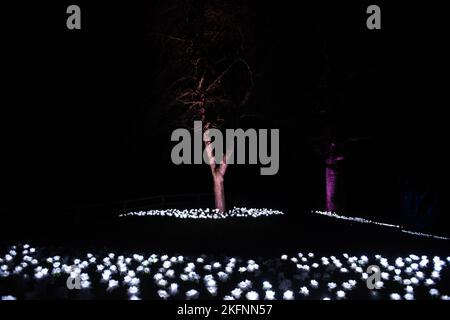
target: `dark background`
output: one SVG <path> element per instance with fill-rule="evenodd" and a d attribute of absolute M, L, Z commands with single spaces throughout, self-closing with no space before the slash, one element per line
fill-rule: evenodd
<path fill-rule="evenodd" d="M 346 137 L 370 137 L 348 146 L 345 167 L 345 214 L 371 217 L 375 220 L 400 222 L 415 228 L 449 234 L 445 188 L 447 168 L 446 102 L 448 57 L 445 11 L 439 2 L 413 5 L 409 2 L 379 3 L 382 13 L 382 30 L 367 30 L 365 11 L 370 2 L 313 2 L 246 1 L 244 7 L 250 13 L 247 28 L 254 30 L 253 53 L 249 61 L 255 72 L 255 89 L 249 103 L 261 116 L 263 128 L 280 128 L 281 143 L 280 170 L 276 176 L 259 176 L 259 166 L 231 166 L 225 180 L 229 205 L 281 208 L 292 217 L 300 217 L 324 206 L 324 163 L 315 150 L 315 140 L 326 123 L 315 111 L 326 94 L 317 88 L 326 66 L 331 68 L 329 80 L 335 93 L 330 99 L 334 110 L 332 120 Z M 211 192 L 212 184 L 209 169 L 206 165 L 176 167 L 170 163 L 170 114 L 158 103 L 162 88 L 158 72 L 163 66 L 150 34 L 165 22 L 164 11 L 168 5 L 166 1 L 131 2 L 77 1 L 82 11 L 82 30 L 66 30 L 66 1 L 2 4 L 2 101 L 0 115 L 0 197 L 2 238 L 16 236 L 43 221 L 45 226 L 57 228 L 66 222 L 65 213 L 75 211 L 89 222 L 95 212 L 82 209 L 89 205 L 163 194 Z M 328 56 L 329 64 L 324 64 L 324 53 Z M 193 201 L 191 207 L 199 206 Z"/>

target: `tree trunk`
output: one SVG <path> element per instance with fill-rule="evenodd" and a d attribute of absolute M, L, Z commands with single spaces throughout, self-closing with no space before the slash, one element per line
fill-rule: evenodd
<path fill-rule="evenodd" d="M 215 207 L 217 209 L 221 212 L 225 212 L 226 208 L 225 201 L 224 180 L 222 175 L 221 174 L 217 172 L 213 177 L 214 187 Z"/>
<path fill-rule="evenodd" d="M 339 203 L 337 186 L 338 188 L 339 179 L 340 163 L 344 160 L 344 156 L 338 152 L 336 144 L 332 142 L 328 146 L 325 170 L 326 196 L 326 211 L 335 212 L 338 208 Z"/>
<path fill-rule="evenodd" d="M 213 179 L 214 187 L 215 207 L 221 212 L 225 212 L 226 208 L 225 203 L 224 178 L 225 173 L 227 168 L 228 158 L 231 154 L 231 151 L 224 154 L 219 164 L 216 164 L 215 157 L 212 151 L 211 142 L 208 138 L 204 136 L 205 145 L 205 149 L 207 153 L 209 161 L 211 171 Z"/>
<path fill-rule="evenodd" d="M 325 173 L 326 179 L 326 211 L 333 212 L 337 211 L 336 210 L 336 191 L 337 177 L 338 177 L 337 173 L 337 169 L 333 166 L 328 166 L 327 164 Z"/>

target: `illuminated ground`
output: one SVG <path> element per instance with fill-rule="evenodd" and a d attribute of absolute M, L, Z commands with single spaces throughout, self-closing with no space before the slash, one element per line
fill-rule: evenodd
<path fill-rule="evenodd" d="M 3 298 L 32 299 L 206 299 L 400 299 L 449 299 L 448 285 L 450 278 L 450 257 L 406 255 L 399 257 L 376 255 L 354 256 L 348 253 L 325 256 L 310 252 L 300 252 L 294 255 L 283 255 L 271 258 L 255 257 L 249 258 L 205 255 L 193 256 L 154 254 L 147 252 L 134 253 L 128 252 L 94 252 L 68 256 L 64 251 L 45 248 L 35 248 L 29 245 L 16 245 L 1 254 L 0 293 Z M 380 266 L 381 279 L 377 282 L 369 278 L 369 282 L 380 289 L 369 290 L 367 286 L 369 275 L 367 268 L 372 265 Z M 71 276 L 74 287 L 78 276 L 81 289 L 68 290 L 66 281 Z"/>
<path fill-rule="evenodd" d="M 27 236 L 27 241 L 4 241 L 0 249 L 0 296 L 4 299 L 277 299 L 448 299 L 450 294 L 450 256 L 448 241 L 443 238 L 433 238 L 402 232 L 400 226 L 389 227 L 359 219 L 333 219 L 327 215 L 306 215 L 304 220 L 292 219 L 283 214 L 248 216 L 232 216 L 225 219 L 172 218 L 165 215 L 130 215 L 111 220 L 85 220 L 66 229 L 48 228 L 56 232 L 36 232 L 41 238 Z M 369 266 L 380 267 L 380 279 L 372 278 Z M 67 286 L 68 277 L 75 288 L 70 291 Z M 374 286 L 379 289 L 369 289 L 367 284 Z"/>

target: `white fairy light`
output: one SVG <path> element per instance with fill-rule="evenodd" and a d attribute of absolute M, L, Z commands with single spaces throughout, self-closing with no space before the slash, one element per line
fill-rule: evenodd
<path fill-rule="evenodd" d="M 340 290 L 336 292 L 337 298 L 340 299 L 344 299 L 346 297 L 346 293 L 344 291 Z"/>
<path fill-rule="evenodd" d="M 421 258 L 420 257 L 414 254 L 410 254 L 409 256 L 412 260 L 417 261 Z"/>
<path fill-rule="evenodd" d="M 171 283 L 169 287 L 170 293 L 172 295 L 177 295 L 179 290 L 179 285 L 176 283 Z"/>
<path fill-rule="evenodd" d="M 217 285 L 216 281 L 212 279 L 209 279 L 205 281 L 205 286 L 208 287 L 216 287 Z"/>
<path fill-rule="evenodd" d="M 111 272 L 108 268 L 108 270 L 104 270 L 102 274 L 102 279 L 105 281 L 109 281 L 111 276 Z"/>
<path fill-rule="evenodd" d="M 166 290 L 158 290 L 157 293 L 160 298 L 165 300 L 169 298 L 170 296 L 167 292 Z"/>
<path fill-rule="evenodd" d="M 419 263 L 419 264 L 421 268 L 425 268 L 427 265 L 429 261 L 426 259 L 422 259 Z"/>
<path fill-rule="evenodd" d="M 109 279 L 108 285 L 108 289 L 110 289 L 110 290 L 115 288 L 118 287 L 119 283 L 117 280 L 111 279 L 110 281 Z"/>
<path fill-rule="evenodd" d="M 226 281 L 228 279 L 229 275 L 226 273 L 222 271 L 217 274 L 220 280 L 222 281 Z"/>
<path fill-rule="evenodd" d="M 212 266 L 210 265 L 204 265 L 203 269 L 207 271 L 211 271 L 212 270 Z"/>
<path fill-rule="evenodd" d="M 240 267 L 238 270 L 238 272 L 243 273 L 247 271 L 247 268 L 245 267 Z"/>
<path fill-rule="evenodd" d="M 435 282 L 431 279 L 426 279 L 425 282 L 426 287 L 427 286 L 431 286 L 435 284 Z"/>
<path fill-rule="evenodd" d="M 158 286 L 161 287 L 166 287 L 168 283 L 168 281 L 164 279 L 160 279 L 157 283 Z"/>
<path fill-rule="evenodd" d="M 165 276 L 171 279 L 175 278 L 175 271 L 173 269 L 169 269 L 165 274 Z"/>
<path fill-rule="evenodd" d="M 87 289 L 91 286 L 91 282 L 86 280 L 82 281 L 81 280 L 80 286 L 81 284 L 81 288 L 86 289 Z"/>
<path fill-rule="evenodd" d="M 350 290 L 354 287 L 347 282 L 344 282 L 342 285 L 342 287 L 346 290 Z"/>
<path fill-rule="evenodd" d="M 431 278 L 435 279 L 439 279 L 440 277 L 440 273 L 437 271 L 433 271 L 431 275 Z"/>
<path fill-rule="evenodd" d="M 429 294 L 434 297 L 439 296 L 439 291 L 437 289 L 433 288 L 429 290 Z"/>
<path fill-rule="evenodd" d="M 408 293 L 404 295 L 404 298 L 407 300 L 414 300 L 414 295 L 410 293 Z"/>
<path fill-rule="evenodd" d="M 292 300 L 294 299 L 294 295 L 293 291 L 289 290 L 288 290 L 284 292 L 283 295 L 283 300 Z"/>
<path fill-rule="evenodd" d="M 184 281 L 188 281 L 189 280 L 189 276 L 185 274 L 181 274 L 180 277 L 181 280 Z"/>
<path fill-rule="evenodd" d="M 335 289 L 337 286 L 337 284 L 333 282 L 331 282 L 327 284 L 328 288 L 331 290 Z"/>
<path fill-rule="evenodd" d="M 401 296 L 397 293 L 393 293 L 391 294 L 390 295 L 390 299 L 393 300 L 401 300 Z"/>
<path fill-rule="evenodd" d="M 387 268 L 389 265 L 388 260 L 386 258 L 382 258 L 381 260 L 380 258 L 380 264 L 385 268 Z"/>
<path fill-rule="evenodd" d="M 264 299 L 267 300 L 275 300 L 275 292 L 271 290 L 267 290 L 266 292 L 265 290 L 265 295 Z"/>
<path fill-rule="evenodd" d="M 52 273 L 52 275 L 57 275 L 61 273 L 61 268 L 57 267 L 58 268 L 53 268 Z"/>
<path fill-rule="evenodd" d="M 14 273 L 17 274 L 21 273 L 23 269 L 21 266 L 16 266 L 14 269 Z"/>
<path fill-rule="evenodd" d="M 316 280 L 312 280 L 311 279 L 310 284 L 312 288 L 317 288 L 319 284 L 318 283 Z"/>
<path fill-rule="evenodd" d="M 272 289 L 272 285 L 269 283 L 271 282 L 265 281 L 263 283 L 263 288 L 264 290 L 268 290 Z"/>
<path fill-rule="evenodd" d="M 251 288 L 252 284 L 250 280 L 246 280 L 239 282 L 238 287 L 243 290 L 245 290 Z"/>
<path fill-rule="evenodd" d="M 129 295 L 136 295 L 139 291 L 138 287 L 136 286 L 132 286 L 128 288 L 128 291 Z"/>
<path fill-rule="evenodd" d="M 399 268 L 403 268 L 405 265 L 402 259 L 403 258 L 397 258 L 395 261 L 395 265 Z"/>
<path fill-rule="evenodd" d="M 303 286 L 302 288 L 301 286 L 299 293 L 304 296 L 308 296 L 309 294 L 309 289 L 307 287 Z"/>
<path fill-rule="evenodd" d="M 259 294 L 257 292 L 253 291 L 249 291 L 246 295 L 246 299 L 249 300 L 258 300 L 259 298 Z"/>
<path fill-rule="evenodd" d="M 231 291 L 231 295 L 236 299 L 240 299 L 241 296 L 243 292 L 240 288 L 236 288 Z"/>

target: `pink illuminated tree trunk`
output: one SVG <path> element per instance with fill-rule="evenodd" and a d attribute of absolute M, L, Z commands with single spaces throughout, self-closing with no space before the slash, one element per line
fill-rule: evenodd
<path fill-rule="evenodd" d="M 339 175 L 339 164 L 344 158 L 343 156 L 338 154 L 336 150 L 336 143 L 330 143 L 328 152 L 327 153 L 325 173 L 326 191 L 326 211 L 336 212 L 338 200 L 337 197 L 337 187 Z"/>
<path fill-rule="evenodd" d="M 216 210 L 217 209 L 221 212 L 225 212 L 226 208 L 225 200 L 224 179 L 223 175 L 221 173 L 217 172 L 213 175 L 214 188 L 215 206 Z"/>
<path fill-rule="evenodd" d="M 228 164 L 227 163 L 228 158 L 232 151 L 228 151 L 223 155 L 223 159 L 217 164 L 211 148 L 211 141 L 205 139 L 205 149 L 207 153 L 213 179 L 214 191 L 215 204 L 215 208 L 221 212 L 225 212 L 226 208 L 225 195 L 224 182 L 224 178 Z"/>

